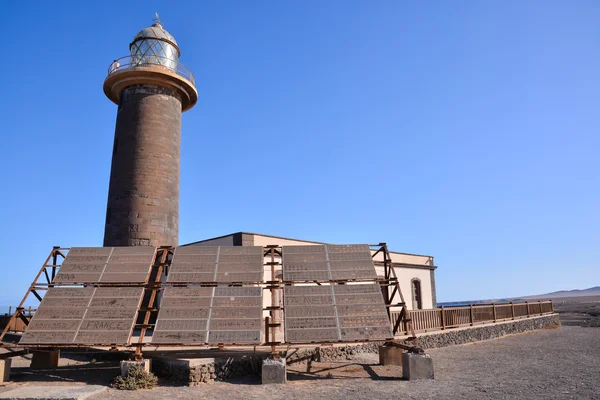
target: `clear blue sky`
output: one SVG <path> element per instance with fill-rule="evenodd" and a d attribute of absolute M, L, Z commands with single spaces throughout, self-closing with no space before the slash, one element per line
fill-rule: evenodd
<path fill-rule="evenodd" d="M 596 1 L 301 1 L 195 1 L 163 2 L 146 0 L 134 2 L 6 2 L 1 5 L 3 46 L 1 113 L 2 226 L 0 240 L 5 250 L 0 265 L 0 305 L 16 304 L 53 246 L 101 246 L 116 110 L 101 90 L 111 60 L 128 54 L 128 44 L 139 30 L 151 24 L 155 10 L 181 45 L 183 63 L 195 72 L 200 99 L 196 107 L 183 115 L 180 238 L 181 244 L 241 230 L 338 243 L 375 243 L 386 240 L 393 250 L 436 256 L 438 299 L 442 301 L 524 295 L 599 285 L 600 203 L 599 161 L 600 135 L 600 2 Z"/>

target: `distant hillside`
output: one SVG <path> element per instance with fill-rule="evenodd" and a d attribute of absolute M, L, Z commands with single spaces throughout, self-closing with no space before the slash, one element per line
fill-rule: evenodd
<path fill-rule="evenodd" d="M 581 290 L 577 289 L 573 290 L 564 290 L 544 294 L 511 298 L 477 300 L 465 301 L 443 302 L 438 303 L 438 306 L 462 306 L 472 304 L 486 304 L 490 303 L 515 302 L 533 300 L 552 300 L 564 298 L 595 296 L 600 296 L 600 286 L 597 286 Z"/>
<path fill-rule="evenodd" d="M 532 299 L 538 300 L 541 299 L 555 299 L 571 297 L 596 296 L 600 296 L 600 286 L 596 286 L 590 288 L 581 290 L 577 289 L 573 290 L 565 290 L 553 292 L 546 294 L 531 296 L 527 296 L 522 298 L 527 300 Z"/>

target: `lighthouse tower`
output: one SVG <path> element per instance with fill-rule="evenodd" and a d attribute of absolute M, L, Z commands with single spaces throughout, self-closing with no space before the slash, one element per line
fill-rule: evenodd
<path fill-rule="evenodd" d="M 105 95 L 118 106 L 112 158 L 104 238 L 104 246 L 149 246 L 178 245 L 178 236 L 180 167 L 180 141 L 182 112 L 191 109 L 198 100 L 193 73 L 179 62 L 180 50 L 174 37 L 164 29 L 156 14 L 155 24 L 138 32 L 129 46 L 130 55 L 113 61 L 110 66 L 103 86 Z"/>

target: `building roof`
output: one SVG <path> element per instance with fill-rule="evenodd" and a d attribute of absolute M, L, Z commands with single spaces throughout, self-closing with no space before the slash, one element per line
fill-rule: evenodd
<path fill-rule="evenodd" d="M 199 244 L 206 242 L 229 237 L 245 235 L 249 235 L 265 237 L 302 242 L 316 244 L 333 244 L 331 243 L 323 242 L 292 238 L 258 233 L 248 232 L 244 232 L 240 231 L 224 235 L 193 242 L 182 245 L 183 246 Z M 433 256 L 427 255 L 410 253 L 398 252 L 389 250 L 390 253 L 404 255 L 413 256 L 428 257 L 433 258 Z"/>

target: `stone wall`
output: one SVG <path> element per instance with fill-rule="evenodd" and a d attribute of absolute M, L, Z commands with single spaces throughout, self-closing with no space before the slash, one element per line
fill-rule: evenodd
<path fill-rule="evenodd" d="M 104 242 L 104 246 L 149 246 L 178 245 L 179 184 L 180 174 L 180 140 L 182 105 L 178 94 L 170 89 L 152 85 L 142 84 L 127 87 L 121 92 L 115 131 L 107 208 Z"/>

